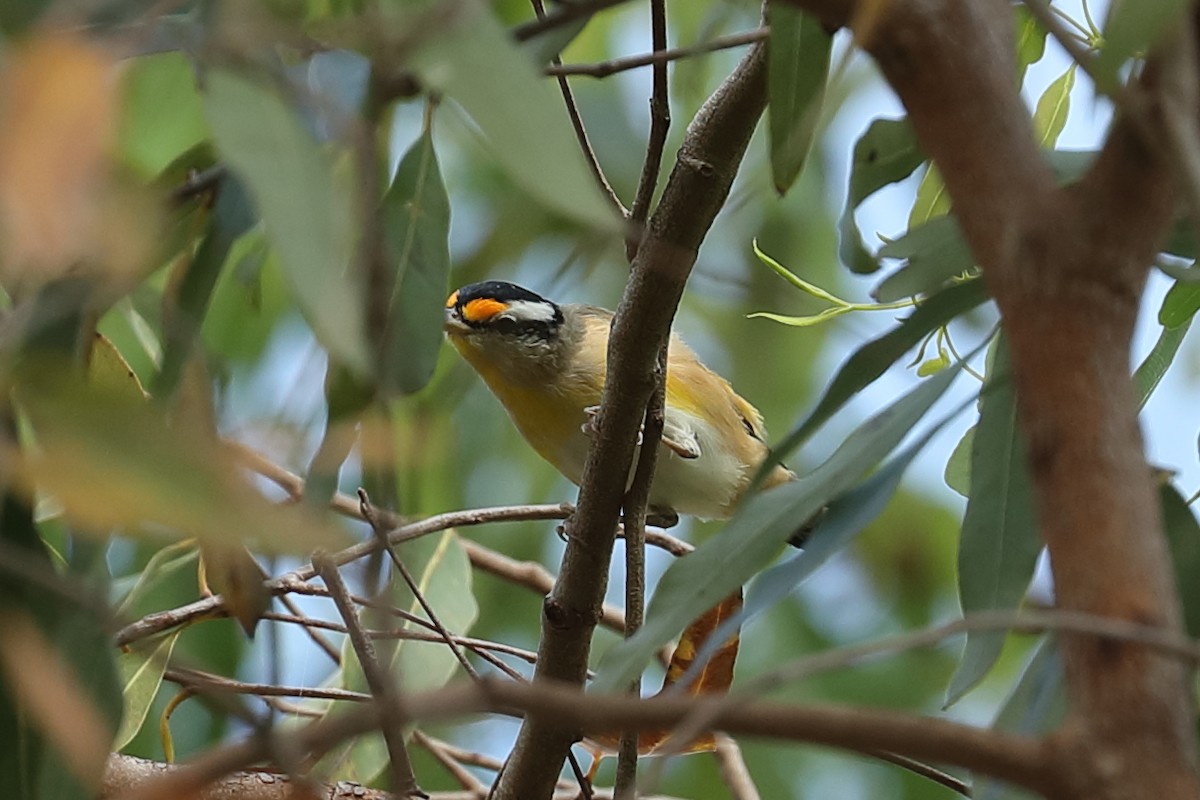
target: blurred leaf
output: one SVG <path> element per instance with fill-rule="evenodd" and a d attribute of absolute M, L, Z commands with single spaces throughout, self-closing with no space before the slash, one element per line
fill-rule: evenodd
<path fill-rule="evenodd" d="M 386 334 L 381 345 L 383 354 L 380 369 L 380 382 L 385 390 L 412 393 L 423 387 L 433 374 L 442 340 L 443 303 L 447 294 L 450 264 L 449 248 L 450 208 L 429 131 L 425 131 L 402 158 L 394 181 L 384 198 L 384 222 L 387 247 L 396 271 L 392 287 Z"/>
<path fill-rule="evenodd" d="M 36 21 L 51 5 L 52 0 L 17 0 L 8 2 L 0 3 L 0 30 L 6 38 L 15 39 Z"/>
<path fill-rule="evenodd" d="M 1177 26 L 1184 25 L 1183 14 L 1191 5 L 1184 0 L 1112 0 L 1104 27 L 1102 44 L 1095 65 L 1096 72 L 1101 76 L 1098 86 L 1099 91 L 1108 92 L 1114 89 L 1119 78 L 1119 71 L 1127 60 L 1134 57 L 1144 57 L 1150 49 L 1157 44 L 1167 31 Z"/>
<path fill-rule="evenodd" d="M 153 522 L 172 530 L 177 536 L 234 544 L 250 540 L 265 551 L 306 553 L 317 547 L 335 547 L 343 538 L 336 527 L 298 508 L 273 505 L 252 488 L 235 462 L 200 425 L 168 426 L 162 416 L 144 402 L 132 402 L 105 388 L 86 384 L 46 360 L 23 370 L 17 394 L 37 436 L 38 452 L 23 459 L 22 474 L 29 492 L 35 486 L 62 501 L 68 516 L 97 533 L 116 527 L 129 527 L 132 534 L 140 523 Z"/>
<path fill-rule="evenodd" d="M 121 751 L 141 728 L 157 694 L 179 633 L 174 631 L 156 640 L 144 640 L 134 644 L 117 658 L 123 686 L 124 710 L 122 720 L 112 746 L 113 751 Z"/>
<path fill-rule="evenodd" d="M 172 583 L 180 572 L 190 567 L 198 557 L 198 549 L 194 542 L 184 541 L 167 545 L 157 550 L 137 574 L 135 583 L 122 599 L 115 612 L 117 616 L 127 618 L 133 615 L 145 600 L 147 596 L 164 583 Z"/>
<path fill-rule="evenodd" d="M 951 215 L 942 215 L 910 230 L 901 237 L 885 244 L 877 253 L 878 258 L 895 258 L 906 259 L 907 263 L 883 280 L 871 293 L 873 298 L 879 302 L 890 302 L 927 293 L 935 290 L 954 278 L 971 272 L 976 264 L 956 218 Z"/>
<path fill-rule="evenodd" d="M 147 396 L 138 377 L 110 340 L 99 333 L 95 333 L 88 364 L 88 380 L 94 385 L 121 398 L 132 401 L 146 401 Z"/>
<path fill-rule="evenodd" d="M 1200 525 L 1187 502 L 1174 486 L 1164 481 L 1159 488 L 1160 505 L 1162 510 L 1164 530 L 1168 541 L 1175 573 L 1175 579 L 1181 602 L 1187 636 L 1194 638 L 1200 636 Z"/>
<path fill-rule="evenodd" d="M 78 34 L 41 32 L 4 48 L 4 67 L 0 72 L 0 220 L 0 282 L 11 297 L 27 296 L 39 287 L 65 275 L 87 273 L 99 265 L 124 266 L 124 245 L 143 239 L 135 229 L 106 236 L 114 209 L 110 154 L 116 121 L 115 55 Z"/>
<path fill-rule="evenodd" d="M 972 426 L 963 435 L 952 452 L 947 462 L 944 473 L 944 479 L 947 486 L 966 499 L 970 496 L 970 484 L 971 474 L 970 470 L 976 426 Z"/>
<path fill-rule="evenodd" d="M 1167 328 L 1178 328 L 1190 322 L 1193 317 L 1200 308 L 1200 282 L 1177 281 L 1169 290 L 1164 298 L 1158 317 L 1160 324 Z"/>
<path fill-rule="evenodd" d="M 478 608 L 471 590 L 472 572 L 469 559 L 456 532 L 445 531 L 408 542 L 398 548 L 398 553 L 427 601 L 447 630 L 454 635 L 466 634 L 478 615 Z M 421 642 L 401 639 L 391 649 L 377 644 L 377 653 L 404 692 L 431 691 L 445 684 L 459 667 L 456 657 L 443 642 Z M 331 766 L 339 778 L 367 783 L 375 779 L 387 765 L 387 750 L 381 734 L 371 734 L 331 753 Z M 343 688 L 359 691 L 370 691 L 348 639 L 343 647 Z M 392 575 L 392 603 L 395 607 L 424 619 L 424 612 L 399 575 Z M 429 632 L 427 628 L 406 621 L 403 629 Z M 370 628 L 372 612 L 365 610 L 362 614 L 365 624 Z"/>
<path fill-rule="evenodd" d="M 200 548 L 200 565 L 209 590 L 221 596 L 231 617 L 235 619 L 247 636 L 253 637 L 258 622 L 270 607 L 272 595 L 264 583 L 267 576 L 248 550 L 240 545 L 230 545 L 219 543 L 202 544 Z"/>
<path fill-rule="evenodd" d="M 202 332 L 205 348 L 214 355 L 230 361 L 251 362 L 261 357 L 276 327 L 290 308 L 284 277 L 277 256 L 268 247 L 261 229 L 257 229 L 240 238 L 230 252 L 228 268 L 220 270 L 216 286 L 203 322 Z"/>
<path fill-rule="evenodd" d="M 829 502 L 854 487 L 864 475 L 900 443 L 950 385 L 961 369 L 959 364 L 923 382 L 882 411 L 859 426 L 823 464 L 797 480 L 752 497 L 741 505 L 727 526 L 686 558 L 675 561 L 661 578 L 648 609 L 646 624 L 634 635 L 606 652 L 591 688 L 598 692 L 618 691 L 639 674 L 659 647 L 678 633 L 692 620 L 696 609 L 712 607 L 777 556 L 780 549 L 795 532 L 798 520 L 806 520 Z"/>
<path fill-rule="evenodd" d="M 855 211 L 866 198 L 882 187 L 902 180 L 912 173 L 926 158 L 919 148 L 914 132 L 907 120 L 875 119 L 855 144 L 851 169 L 847 202 L 838 224 L 840 240 L 839 259 L 854 272 L 869 273 L 879 269 L 878 261 L 865 249 L 855 218 Z"/>
<path fill-rule="evenodd" d="M 1023 441 L 1017 423 L 1017 414 L 1007 343 L 1000 337 L 981 398 L 980 417 L 973 439 L 968 503 L 963 521 L 959 553 L 959 595 L 964 616 L 976 611 L 1017 608 L 1029 585 L 1043 545 L 1035 512 Z M 961 661 L 950 683 L 945 704 L 952 705 L 983 678 L 999 655 L 1006 637 L 1004 631 L 969 631 Z"/>
<path fill-rule="evenodd" d="M 160 370 L 154 385 L 154 396 L 163 401 L 174 391 L 193 348 L 194 341 L 201 328 L 221 272 L 236 241 L 256 224 L 252 204 L 241 181 L 231 175 L 222 179 L 203 239 L 192 256 L 182 264 L 182 275 L 173 280 L 164 297 L 163 342 L 164 351 Z"/>
<path fill-rule="evenodd" d="M 318 338 L 334 358 L 359 372 L 368 370 L 361 310 L 362 291 L 357 277 L 350 268 L 355 236 L 350 189 L 344 177 L 335 176 L 332 162 L 300 124 L 299 119 L 276 94 L 229 72 L 215 71 L 207 75 L 206 111 L 219 151 L 234 172 L 244 179 L 259 209 L 284 270 L 292 292 Z"/>
<path fill-rule="evenodd" d="M 1042 58 L 1044 54 L 1047 34 L 1025 5 L 1016 3 L 1013 7 L 1016 45 L 1016 57 L 1018 68 L 1017 84 L 1022 85 L 1028 67 Z"/>
<path fill-rule="evenodd" d="M 413 56 L 412 63 L 424 86 L 457 101 L 480 128 L 495 158 L 517 184 L 546 206 L 593 228 L 616 231 L 619 222 L 612 208 L 605 202 L 580 152 L 573 133 L 561 108 L 561 100 L 551 85 L 539 77 L 530 59 L 516 46 L 488 9 L 477 2 L 467 2 L 457 11 L 452 24 L 442 25 Z"/>
<path fill-rule="evenodd" d="M 1047 637 L 1038 646 L 1032 658 L 992 724 L 995 729 L 1028 736 L 1044 735 L 1057 728 L 1066 713 L 1067 703 L 1061 655 L 1056 642 Z M 972 788 L 972 796 L 978 800 L 1031 800 L 1037 795 L 976 773 Z"/>
<path fill-rule="evenodd" d="M 773 461 L 785 459 L 807 440 L 809 436 L 860 391 L 879 377 L 894 363 L 932 331 L 983 302 L 987 295 L 981 280 L 974 279 L 948 288 L 927 299 L 892 330 L 860 347 L 844 362 L 810 415 L 773 450 Z"/>
<path fill-rule="evenodd" d="M 832 38 L 817 18 L 786 5 L 776 4 L 769 8 L 770 30 L 768 53 L 768 110 L 772 177 L 776 191 L 782 195 L 789 189 L 800 173 L 814 141 L 829 67 Z"/>
<path fill-rule="evenodd" d="M 1064 73 L 1047 87 L 1036 104 L 1033 120 L 1034 128 L 1039 140 L 1039 146 L 1053 149 L 1066 124 L 1070 109 L 1070 95 L 1075 83 L 1077 64 L 1072 63 Z"/>
<path fill-rule="evenodd" d="M 910 229 L 923 225 L 948 213 L 951 207 L 951 202 L 944 183 L 936 166 L 931 162 L 921 181 L 909 216 L 908 225 Z"/>
<path fill-rule="evenodd" d="M 122 102 L 118 132 L 118 150 L 123 160 L 146 178 L 158 176 L 181 155 L 207 138 L 208 130 L 192 64 L 184 53 L 176 51 L 158 53 L 128 60 L 121 77 Z"/>
<path fill-rule="evenodd" d="M 520 48 L 527 53 L 534 64 L 541 65 L 548 64 L 566 48 L 579 34 L 591 20 L 591 16 L 585 16 L 571 22 L 553 27 L 520 43 Z"/>
<path fill-rule="evenodd" d="M 1191 318 L 1178 327 L 1164 327 L 1151 351 L 1147 355 L 1134 373 L 1134 384 L 1139 403 L 1139 410 L 1144 406 L 1172 363 L 1190 327 Z"/>

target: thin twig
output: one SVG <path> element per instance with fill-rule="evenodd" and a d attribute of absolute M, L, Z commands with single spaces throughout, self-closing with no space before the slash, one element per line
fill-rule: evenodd
<path fill-rule="evenodd" d="M 548 76 L 578 76 L 603 78 L 625 71 L 651 65 L 685 59 L 690 57 L 751 44 L 768 39 L 769 27 L 763 26 L 752 30 L 722 36 L 688 47 L 669 48 L 639 55 L 621 57 L 592 63 L 556 64 L 544 68 L 543 73 Z"/>
<path fill-rule="evenodd" d="M 629 215 L 627 210 L 604 173 L 586 130 L 581 113 L 575 100 L 566 76 L 559 74 L 556 78 L 565 106 L 570 121 L 582 153 L 602 192 L 623 220 Z M 538 19 L 544 19 L 546 15 L 542 0 L 531 0 L 532 6 Z M 561 57 L 556 54 L 552 59 L 551 69 L 562 67 Z"/>
<path fill-rule="evenodd" d="M 892 764 L 952 790 L 964 797 L 972 797 L 972 792 L 970 784 L 942 770 L 936 768 L 920 760 L 887 751 L 875 751 L 866 755 Z"/>
<path fill-rule="evenodd" d="M 298 623 L 309 638 L 339 666 L 341 665 L 341 654 L 339 649 L 319 633 L 313 619 L 302 613 L 294 600 L 285 594 L 279 596 L 281 602 L 296 619 L 287 621 Z"/>
<path fill-rule="evenodd" d="M 170 667 L 163 673 L 166 679 L 195 692 L 202 690 L 215 690 L 236 694 L 248 694 L 263 697 L 291 697 L 360 702 L 368 702 L 373 698 L 370 694 L 332 687 L 296 687 L 257 683 L 245 682 L 199 670 L 181 667 Z"/>
<path fill-rule="evenodd" d="M 732 800 L 761 800 L 760 796 L 743 758 L 740 747 L 734 738 L 724 733 L 715 733 L 716 747 L 713 751 L 721 777 L 729 791 Z"/>
<path fill-rule="evenodd" d="M 488 787 L 461 764 L 444 744 L 438 740 L 426 735 L 419 730 L 413 730 L 413 739 L 430 753 L 459 783 L 462 788 L 481 800 L 487 796 Z"/>
<path fill-rule="evenodd" d="M 664 150 L 670 126 L 670 112 L 667 61 L 661 59 L 653 62 L 652 87 L 650 102 L 650 128 L 643 165 L 635 198 L 629 213 L 630 231 L 626 241 L 626 255 L 631 264 L 635 259 L 657 185 Z M 665 0 L 651 0 L 652 51 L 658 55 L 667 50 L 667 30 Z"/>
<path fill-rule="evenodd" d="M 458 646 L 453 635 L 446 629 L 425 597 L 418 584 L 389 541 L 386 530 L 372 506 L 365 490 L 360 488 L 358 492 L 361 514 L 368 522 L 381 548 L 385 550 L 390 558 L 394 568 L 401 576 L 410 591 L 427 616 L 430 623 L 450 649 L 466 673 L 474 680 L 479 680 L 479 675 Z"/>
<path fill-rule="evenodd" d="M 327 554 L 319 553 L 313 556 L 314 566 L 329 590 L 348 630 L 348 634 L 366 681 L 381 710 L 379 725 L 387 747 L 394 791 L 401 797 L 428 797 L 418 787 L 404 739 L 403 714 L 391 677 L 383 669 L 377 658 L 374 646 L 360 624 L 355 606 L 333 560 Z"/>
<path fill-rule="evenodd" d="M 198 172 L 193 171 L 184 182 L 171 191 L 168 198 L 172 205 L 180 205 L 194 197 L 214 191 L 227 174 L 224 165 L 218 164 Z"/>

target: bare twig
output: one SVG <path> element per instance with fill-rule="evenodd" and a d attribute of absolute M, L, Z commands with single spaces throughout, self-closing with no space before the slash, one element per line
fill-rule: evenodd
<path fill-rule="evenodd" d="M 887 751 L 877 751 L 865 754 L 877 759 L 897 766 L 945 787 L 964 797 L 972 797 L 971 786 L 957 777 L 919 760 Z"/>
<path fill-rule="evenodd" d="M 566 76 L 559 73 L 556 78 L 568 116 L 585 159 L 602 192 L 622 219 L 628 217 L 628 212 L 605 175 L 587 133 L 582 117 Z M 542 0 L 530 0 L 538 19 L 544 19 L 546 15 Z M 554 69 L 562 66 L 561 56 L 555 55 L 552 60 L 552 66 L 548 69 Z"/>
<path fill-rule="evenodd" d="M 461 764 L 451 749 L 442 742 L 426 735 L 419 730 L 413 730 L 413 739 L 429 752 L 454 778 L 464 789 L 480 800 L 487 797 L 488 787 Z"/>
<path fill-rule="evenodd" d="M 358 492 L 360 504 L 360 513 L 368 522 L 380 547 L 384 549 L 390 558 L 394 568 L 400 575 L 418 603 L 427 616 L 430 623 L 450 649 L 469 677 L 476 680 L 480 677 L 456 643 L 454 636 L 446 629 L 425 597 L 418 584 L 389 541 L 386 531 L 370 502 L 365 490 L 360 488 Z"/>
<path fill-rule="evenodd" d="M 626 241 L 626 255 L 631 264 L 636 257 L 639 244 L 657 185 L 662 159 L 671 121 L 670 114 L 667 60 L 660 59 L 653 62 L 652 92 L 650 100 L 650 112 L 651 122 L 644 161 L 635 198 L 629 213 L 630 233 Z M 656 54 L 664 53 L 667 48 L 667 33 L 665 0 L 651 0 L 652 51 Z"/>
<path fill-rule="evenodd" d="M 360 702 L 366 702 L 372 699 L 371 695 L 349 690 L 330 687 L 296 687 L 257 683 L 244 682 L 200 670 L 180 667 L 170 667 L 164 673 L 165 678 L 190 690 L 194 693 L 202 691 L 217 691 L 238 694 L 249 694 L 264 697 L 291 697 Z"/>
<path fill-rule="evenodd" d="M 377 658 L 374 646 L 359 622 L 356 608 L 342 579 L 337 566 L 329 556 L 319 553 L 313 556 L 314 566 L 329 590 L 348 630 L 348 634 L 367 683 L 381 710 L 379 721 L 388 752 L 394 791 L 402 797 L 428 797 L 418 787 L 405 744 L 402 719 L 403 715 L 391 676 L 385 672 Z"/>
<path fill-rule="evenodd" d="M 281 602 L 294 618 L 291 622 L 295 622 L 300 625 L 308 637 L 340 667 L 341 661 L 341 655 L 340 650 L 319 633 L 314 620 L 302 613 L 294 601 L 286 593 L 279 596 Z"/>
<path fill-rule="evenodd" d="M 169 201 L 174 205 L 180 205 L 194 197 L 212 192 L 226 176 L 226 170 L 223 165 L 218 164 L 198 172 L 192 172 L 183 183 L 173 189 L 169 195 Z"/>
<path fill-rule="evenodd" d="M 724 733 L 715 734 L 716 746 L 714 753 L 722 779 L 729 790 L 732 800 L 761 800 L 760 796 L 743 758 L 741 750 L 735 739 Z"/>
<path fill-rule="evenodd" d="M 751 30 L 719 37 L 687 47 L 668 48 L 648 53 L 611 59 L 593 63 L 557 64 L 546 67 L 543 73 L 549 76 L 582 76 L 596 78 L 603 78 L 625 71 L 655 64 L 680 60 L 703 54 L 749 45 L 769 38 L 769 27 L 763 26 Z"/>

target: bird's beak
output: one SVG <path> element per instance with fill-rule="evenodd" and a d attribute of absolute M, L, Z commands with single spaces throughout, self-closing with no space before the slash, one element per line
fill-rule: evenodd
<path fill-rule="evenodd" d="M 470 326 L 461 320 L 457 310 L 453 307 L 445 309 L 444 315 L 443 328 L 448 335 L 460 335 L 464 334 L 470 330 Z"/>

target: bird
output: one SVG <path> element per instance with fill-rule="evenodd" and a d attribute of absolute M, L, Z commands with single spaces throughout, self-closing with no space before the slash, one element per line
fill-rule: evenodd
<path fill-rule="evenodd" d="M 579 486 L 605 382 L 608 339 L 613 312 L 593 305 L 556 303 L 511 282 L 492 280 L 466 285 L 451 293 L 445 304 L 444 329 L 450 343 L 480 377 L 503 406 L 514 425 L 535 451 L 572 482 Z M 769 452 L 761 413 L 733 390 L 727 380 L 705 366 L 677 334 L 672 333 L 668 347 L 663 432 L 648 504 L 655 511 L 693 516 L 702 519 L 724 519 L 730 516 Z M 760 484 L 765 490 L 796 479 L 794 472 L 776 463 Z"/>

